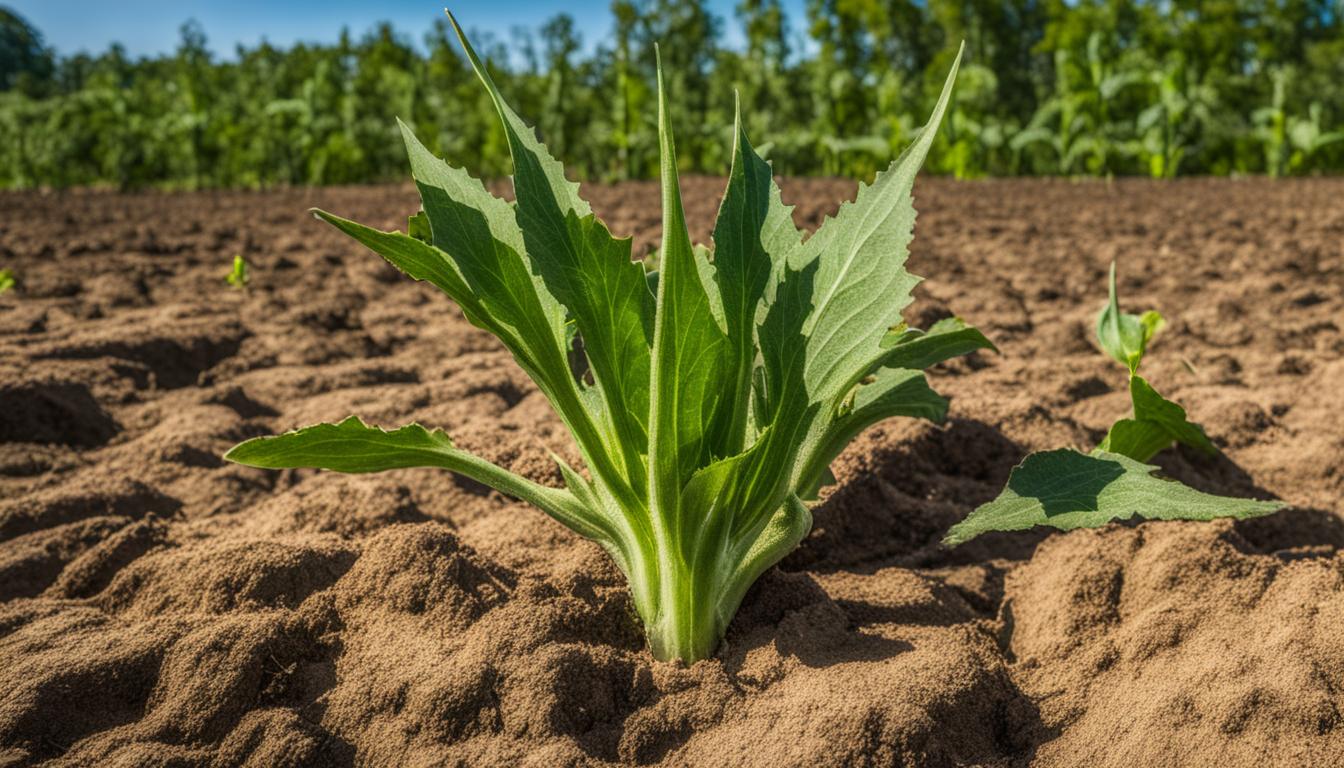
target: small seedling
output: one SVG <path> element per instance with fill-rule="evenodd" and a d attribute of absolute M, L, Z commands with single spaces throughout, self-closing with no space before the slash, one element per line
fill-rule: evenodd
<path fill-rule="evenodd" d="M 16 283 L 12 270 L 8 269 L 0 269 L 0 294 L 3 294 L 15 287 Z"/>
<path fill-rule="evenodd" d="M 250 280 L 249 266 L 243 256 L 240 254 L 234 256 L 231 270 L 225 278 L 226 282 L 233 288 L 237 290 L 242 290 L 246 289 Z"/>
<path fill-rule="evenodd" d="M 1189 421 L 1183 407 L 1161 396 L 1137 371 L 1150 341 L 1165 322 L 1156 310 L 1134 315 L 1119 311 L 1113 262 L 1109 280 L 1109 300 L 1097 319 L 1097 334 L 1101 349 L 1128 369 L 1133 414 L 1114 423 L 1103 441 L 1088 455 L 1067 448 L 1033 454 L 1012 470 L 1006 489 L 994 500 L 981 506 L 949 532 L 944 543 L 955 546 L 988 531 L 1017 530 L 1045 524 L 1063 530 L 1098 526 L 1134 516 L 1157 520 L 1206 520 L 1220 517 L 1247 518 L 1271 514 L 1284 506 L 1278 502 L 1222 497 L 1200 492 L 1180 483 L 1156 476 L 1157 467 L 1146 464 L 1154 455 L 1178 442 L 1209 456 L 1219 453 L 1200 426 Z"/>

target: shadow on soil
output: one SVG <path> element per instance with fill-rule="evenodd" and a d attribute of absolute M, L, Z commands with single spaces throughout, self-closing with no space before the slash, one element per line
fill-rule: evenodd
<path fill-rule="evenodd" d="M 1296 559 L 1332 556 L 1344 546 L 1344 520 L 1334 513 L 1324 509 L 1289 507 L 1269 516 L 1234 522 L 1233 545 L 1244 552 L 1256 554 L 1274 554 L 1283 559 Z M 1215 494 L 1263 499 L 1275 499 L 1274 494 L 1258 485 L 1242 467 L 1224 454 L 1211 457 L 1196 454 L 1179 446 L 1159 455 L 1156 461 L 1167 475 L 1201 491 Z"/>

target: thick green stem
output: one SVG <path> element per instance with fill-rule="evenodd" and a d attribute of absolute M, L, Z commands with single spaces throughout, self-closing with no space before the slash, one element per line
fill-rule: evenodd
<path fill-rule="evenodd" d="M 698 588 L 694 575 L 674 552 L 665 550 L 659 553 L 658 584 L 658 605 L 656 617 L 646 617 L 646 629 L 651 652 L 660 661 L 682 661 L 688 664 L 709 657 L 716 649 L 726 627 L 719 619 L 716 609 L 719 595 L 715 585 L 706 591 L 703 585 Z"/>
<path fill-rule="evenodd" d="M 682 661 L 688 664 L 711 656 L 717 648 L 748 589 L 770 567 L 795 548 L 811 528 L 812 518 L 805 505 L 791 494 L 782 507 L 743 540 L 730 545 L 711 561 L 698 563 L 696 568 L 691 568 L 671 545 L 659 546 L 655 558 L 658 565 L 641 573 L 627 572 L 634 593 L 656 596 L 656 603 L 639 606 L 652 654 L 660 661 Z"/>

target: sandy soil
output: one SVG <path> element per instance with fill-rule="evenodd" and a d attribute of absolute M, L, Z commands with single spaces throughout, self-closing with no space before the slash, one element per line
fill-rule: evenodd
<path fill-rule="evenodd" d="M 750 593 L 718 656 L 686 669 L 651 661 L 619 574 L 602 553 L 531 508 L 444 473 L 420 469 L 367 476 L 249 470 L 218 458 L 237 440 L 355 413 L 387 427 L 411 420 L 447 428 L 461 444 L 539 480 L 557 482 L 547 448 L 575 457 L 560 424 L 507 355 L 445 300 L 303 214 L 310 204 L 390 229 L 417 204 L 409 186 L 260 194 L 0 196 L 0 265 L 14 268 L 20 288 L 0 297 L 0 766 L 646 765 L 769 766 L 893 765 L 1186 766 L 1338 765 L 1344 762 L 1344 213 L 1344 181 L 1004 182 L 920 182 L 912 270 L 927 277 L 909 318 L 919 326 L 953 312 L 982 327 L 1003 349 L 935 369 L 934 386 L 954 396 L 948 425 L 892 421 L 868 431 L 841 458 L 809 539 Z M 947 526 L 996 494 L 1012 465 L 1031 449 L 1094 444 L 1127 408 L 1123 373 L 1092 346 L 1091 329 L 1113 258 L 1128 309 L 1160 308 L 1170 321 L 1143 365 L 1157 388 L 1185 404 L 1226 453 L 1218 461 L 1170 450 L 1159 459 L 1170 474 L 1207 491 L 1287 499 L 1292 509 L 1248 524 L 1153 523 L 1055 535 L 987 536 L 950 553 L 936 543 Z M 585 190 L 614 229 L 648 248 L 658 235 L 656 189 L 637 184 Z M 853 185 L 800 180 L 784 186 L 804 226 L 815 226 Z M 692 234 L 707 238 L 720 184 L 703 178 L 685 183 Z M 250 291 L 230 292 L 221 281 L 235 252 L 255 267 Z"/>

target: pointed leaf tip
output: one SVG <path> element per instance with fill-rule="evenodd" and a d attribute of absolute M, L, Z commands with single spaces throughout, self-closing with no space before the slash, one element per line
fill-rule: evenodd
<path fill-rule="evenodd" d="M 997 498 L 975 509 L 966 519 L 951 528 L 942 543 L 954 547 L 986 532 L 1023 530 L 1040 525 L 1063 530 L 1099 527 L 1114 521 L 1137 517 L 1148 520 L 1208 520 L 1225 517 L 1244 519 L 1270 514 L 1284 508 L 1284 502 L 1226 497 L 1208 494 L 1154 474 L 1158 468 L 1118 454 L 1100 451 L 1087 455 L 1066 448 L 1032 454 L 1011 471 L 1007 485 Z"/>

